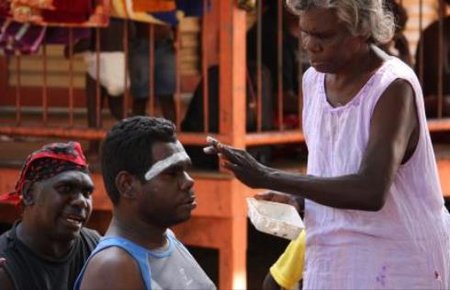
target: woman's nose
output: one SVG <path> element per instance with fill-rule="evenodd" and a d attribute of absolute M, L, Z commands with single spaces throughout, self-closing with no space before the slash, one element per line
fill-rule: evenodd
<path fill-rule="evenodd" d="M 319 43 L 314 37 L 308 36 L 302 36 L 302 41 L 303 47 L 306 51 L 310 52 L 315 53 L 319 52 L 321 49 L 321 47 Z"/>

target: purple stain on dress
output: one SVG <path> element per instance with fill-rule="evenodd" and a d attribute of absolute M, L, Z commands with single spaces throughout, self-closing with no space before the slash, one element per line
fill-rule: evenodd
<path fill-rule="evenodd" d="M 384 265 L 381 269 L 381 270 L 380 274 L 376 277 L 376 281 L 383 287 L 385 287 L 386 283 L 386 273 L 387 267 L 385 266 Z"/>
<path fill-rule="evenodd" d="M 439 272 L 436 270 L 435 269 L 434 275 L 436 280 L 440 281 L 441 280 L 441 276 Z"/>

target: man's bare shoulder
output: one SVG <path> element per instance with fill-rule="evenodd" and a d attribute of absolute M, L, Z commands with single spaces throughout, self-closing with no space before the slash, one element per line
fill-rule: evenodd
<path fill-rule="evenodd" d="M 90 260 L 86 268 L 86 271 L 96 271 L 109 273 L 116 270 L 122 271 L 125 267 L 129 267 L 134 265 L 137 267 L 136 263 L 132 256 L 125 250 L 121 248 L 113 246 L 102 250 L 94 255 Z"/>
<path fill-rule="evenodd" d="M 127 287 L 130 289 L 143 289 L 143 284 L 138 264 L 130 254 L 124 249 L 117 247 L 109 247 L 94 255 L 90 260 L 86 268 L 80 289 L 95 289 L 99 287 L 106 289 L 126 289 L 123 287 Z M 112 274 L 113 273 L 120 273 L 120 275 Z"/>

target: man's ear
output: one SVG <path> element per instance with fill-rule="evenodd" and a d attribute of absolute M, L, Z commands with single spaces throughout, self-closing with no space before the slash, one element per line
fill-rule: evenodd
<path fill-rule="evenodd" d="M 115 181 L 116 187 L 122 197 L 132 199 L 136 197 L 135 185 L 136 181 L 137 183 L 137 179 L 133 175 L 126 171 L 120 171 L 116 176 Z"/>
<path fill-rule="evenodd" d="M 24 186 L 23 184 L 22 192 L 23 204 L 26 206 L 32 205 L 35 202 L 33 194 L 33 182 L 29 181 L 25 181 Z"/>

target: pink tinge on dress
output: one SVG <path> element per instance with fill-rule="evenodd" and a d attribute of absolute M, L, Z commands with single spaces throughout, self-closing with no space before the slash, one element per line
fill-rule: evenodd
<path fill-rule="evenodd" d="M 420 138 L 415 152 L 405 164 L 401 165 L 389 190 L 384 208 L 377 212 L 335 209 L 307 200 L 305 206 L 305 221 L 307 237 L 304 289 L 450 289 L 450 229 L 449 214 L 445 207 L 438 176 L 433 148 L 427 126 L 422 93 L 419 83 L 414 73 L 406 64 L 393 57 L 385 62 L 351 101 L 342 107 L 333 107 L 328 103 L 324 86 L 325 75 L 310 68 L 305 74 L 303 82 L 304 101 L 303 128 L 309 152 L 307 174 L 316 176 L 329 177 L 357 173 L 369 138 L 371 118 L 375 107 L 381 95 L 392 82 L 398 78 L 407 80 L 414 89 L 420 124 Z"/>

